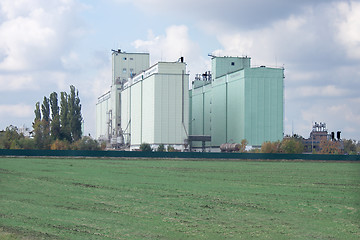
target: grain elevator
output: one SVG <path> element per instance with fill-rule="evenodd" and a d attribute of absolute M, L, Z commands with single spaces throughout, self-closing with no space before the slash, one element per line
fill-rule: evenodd
<path fill-rule="evenodd" d="M 108 142 L 108 147 L 122 149 L 137 150 L 142 143 L 149 143 L 154 150 L 161 144 L 170 145 L 181 151 L 197 148 L 205 148 L 210 151 L 216 150 L 224 143 L 239 143 L 245 138 L 250 146 L 259 147 L 263 142 L 281 140 L 283 136 L 284 82 L 284 68 L 262 66 L 252 67 L 250 57 L 229 57 L 211 56 L 211 63 L 212 69 L 202 74 L 197 74 L 189 90 L 189 77 L 183 57 L 173 62 L 159 62 L 150 66 L 148 53 L 128 53 L 118 50 L 112 52 L 112 82 L 110 91 L 99 97 L 96 107 L 96 139 Z M 199 139 L 205 140 L 200 143 Z"/>

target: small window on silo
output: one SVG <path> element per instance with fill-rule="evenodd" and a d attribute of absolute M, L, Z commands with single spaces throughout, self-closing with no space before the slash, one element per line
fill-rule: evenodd
<path fill-rule="evenodd" d="M 133 60 L 133 58 L 130 58 L 130 60 Z"/>
<path fill-rule="evenodd" d="M 234 66 L 235 64 L 235 62 L 231 62 L 231 65 Z"/>
<path fill-rule="evenodd" d="M 123 57 L 123 60 L 127 60 L 127 58 L 125 57 Z"/>
<path fill-rule="evenodd" d="M 127 69 L 125 68 L 123 68 L 123 73 L 126 73 Z"/>

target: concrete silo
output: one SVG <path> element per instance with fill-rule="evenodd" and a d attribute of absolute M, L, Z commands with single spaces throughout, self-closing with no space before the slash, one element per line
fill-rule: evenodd
<path fill-rule="evenodd" d="M 191 110 L 190 123 L 190 131 L 192 135 L 211 135 L 211 141 L 206 146 L 217 148 L 224 143 L 240 143 L 242 139 L 246 139 L 251 146 L 259 146 L 266 141 L 276 141 L 283 139 L 283 88 L 284 68 L 271 68 L 263 66 L 254 68 L 250 67 L 250 58 L 246 57 L 212 57 L 212 71 L 211 77 L 207 77 L 199 76 L 193 83 L 193 88 L 190 93 Z"/>
<path fill-rule="evenodd" d="M 167 145 L 171 145 L 177 149 L 182 150 L 186 147 L 188 134 L 189 104 L 188 86 L 189 76 L 186 72 L 186 65 L 181 57 L 179 61 L 171 62 L 160 62 L 154 65 L 149 68 L 149 54 L 143 53 L 126 53 L 119 51 L 115 51 L 112 56 L 113 68 L 112 86 L 109 92 L 98 98 L 96 123 L 97 121 L 97 139 L 102 139 L 108 142 L 110 147 L 115 148 L 121 148 L 138 149 L 142 143 L 149 143 L 154 148 L 161 144 Z"/>
<path fill-rule="evenodd" d="M 96 105 L 96 138 L 103 141 L 107 141 L 115 146 L 123 143 L 123 137 L 121 127 L 121 118 L 120 118 L 122 106 L 120 99 L 123 86 L 128 80 L 137 74 L 149 68 L 149 53 L 128 53 L 124 52 L 120 50 L 112 50 L 112 78 L 110 90 L 106 93 L 98 98 L 98 101 Z"/>

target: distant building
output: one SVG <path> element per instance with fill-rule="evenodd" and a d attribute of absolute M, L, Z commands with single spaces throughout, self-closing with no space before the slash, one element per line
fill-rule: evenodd
<path fill-rule="evenodd" d="M 123 144 L 123 136 L 121 127 L 121 99 L 120 99 L 124 84 L 131 78 L 137 74 L 140 73 L 149 68 L 149 53 L 129 53 L 123 52 L 120 50 L 113 50 L 112 55 L 112 79 L 110 91 L 99 97 L 96 106 L 96 138 L 103 141 L 107 141 L 115 147 L 116 145 Z"/>
<path fill-rule="evenodd" d="M 258 146 L 267 141 L 276 141 L 283 139 L 283 111 L 284 97 L 283 90 L 284 68 L 271 68 L 263 66 L 251 68 L 250 63 L 250 58 L 246 57 L 218 57 L 212 56 L 212 72 L 207 72 L 202 75 L 198 75 L 192 85 L 193 89 L 190 92 L 190 111 L 191 115 L 190 124 L 190 131 L 192 135 L 211 135 L 211 142 L 206 143 L 206 147 L 219 148 L 221 144 L 228 143 L 240 143 L 242 139 L 246 139 L 251 146 Z"/>
<path fill-rule="evenodd" d="M 110 91 L 99 97 L 96 106 L 96 136 L 98 140 L 106 141 L 109 148 L 137 150 L 142 143 L 149 143 L 154 149 L 161 144 L 170 145 L 179 150 L 188 150 L 192 147 L 214 148 L 219 149 L 220 145 L 226 143 L 239 143 L 245 138 L 250 146 L 261 146 L 262 142 L 282 140 L 283 136 L 283 107 L 284 101 L 283 86 L 284 68 L 256 67 L 250 67 L 250 57 L 212 57 L 212 70 L 196 76 L 192 84 L 193 89 L 189 90 L 189 76 L 186 72 L 186 66 L 182 57 L 176 62 L 159 62 L 149 68 L 149 53 L 126 53 L 119 50 L 112 53 L 112 83 Z"/>
<path fill-rule="evenodd" d="M 322 150 L 321 146 L 321 142 L 326 141 L 333 141 L 337 143 L 339 153 L 343 153 L 344 149 L 344 145 L 342 140 L 341 139 L 340 135 L 340 131 L 337 132 L 336 137 L 334 132 L 331 132 L 331 134 L 329 134 L 325 123 L 320 122 L 320 123 L 315 122 L 313 126 L 312 130 L 310 133 L 310 137 L 307 139 L 303 139 L 304 148 L 304 152 L 310 153 L 314 152 L 318 152 Z"/>
<path fill-rule="evenodd" d="M 173 146 L 176 149 L 183 150 L 187 147 L 188 125 L 189 114 L 188 110 L 189 102 L 188 88 L 189 76 L 186 72 L 186 65 L 182 58 L 175 62 L 160 62 L 149 68 L 148 65 L 149 54 L 138 54 L 118 52 L 114 52 L 113 55 L 113 67 L 113 84 L 110 92 L 98 98 L 97 111 L 97 138 L 101 138 L 110 142 L 111 147 L 116 148 L 120 148 L 138 149 L 142 143 L 149 143 L 154 149 L 161 144 Z M 131 60 L 139 59 L 142 64 L 126 65 Z M 133 68 L 132 74 L 128 75 L 121 75 Z"/>
<path fill-rule="evenodd" d="M 310 131 L 310 136 L 308 139 L 304 139 L 303 141 L 304 147 L 304 151 L 306 152 L 310 152 L 310 153 L 314 151 L 317 152 L 321 150 L 320 145 L 321 141 L 326 141 L 330 139 L 330 134 L 329 136 L 328 131 L 326 128 L 326 123 L 319 123 L 315 122 L 313 126 L 311 133 Z"/>

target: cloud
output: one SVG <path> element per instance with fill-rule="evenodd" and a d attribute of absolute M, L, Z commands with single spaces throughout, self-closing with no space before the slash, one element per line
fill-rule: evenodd
<path fill-rule="evenodd" d="M 69 70 L 75 70 L 80 68 L 80 63 L 81 61 L 78 54 L 76 52 L 72 51 L 67 54 L 68 55 L 64 55 L 60 58 L 63 68 Z"/>
<path fill-rule="evenodd" d="M 337 38 L 341 44 L 345 47 L 346 51 L 348 57 L 355 59 L 360 59 L 360 14 L 359 16 L 360 8 L 360 2 L 351 1 L 349 4 L 345 3 L 339 3 L 338 8 L 340 17 L 338 20 L 337 25 L 339 33 L 337 34 Z"/>
<path fill-rule="evenodd" d="M 132 45 L 138 50 L 142 51 L 146 51 L 151 53 L 153 59 L 158 59 L 168 61 L 176 61 L 180 56 L 185 55 L 191 55 L 193 50 L 198 51 L 198 46 L 190 40 L 187 26 L 183 25 L 175 25 L 167 28 L 165 35 L 155 36 L 151 29 L 148 32 L 148 40 L 135 40 Z"/>
<path fill-rule="evenodd" d="M 91 86 L 90 91 L 84 93 L 88 95 L 88 97 L 94 96 L 99 97 L 104 94 L 110 90 L 112 74 L 111 71 L 111 65 L 109 64 L 110 65 L 106 66 L 98 71 L 96 76 L 91 80 Z M 92 102 L 92 104 L 96 104 L 96 102 Z"/>
<path fill-rule="evenodd" d="M 141 0 L 134 3 L 147 14 L 158 14 L 165 15 L 167 11 L 175 17 L 186 11 L 187 19 L 194 20 L 193 25 L 210 37 L 215 36 L 222 47 L 214 50 L 213 55 L 252 56 L 252 65 L 260 65 L 285 67 L 285 111 L 286 117 L 285 126 L 285 133 L 289 133 L 292 119 L 296 119 L 299 133 L 307 135 L 311 128 L 311 121 L 324 121 L 330 123 L 332 127 L 340 129 L 347 123 L 352 125 L 351 129 L 360 129 L 359 123 L 348 119 L 359 119 L 360 113 L 356 110 L 358 105 L 352 100 L 358 97 L 358 90 L 360 86 L 360 73 L 358 57 L 359 42 L 359 3 L 354 1 L 295 1 L 205 1 L 170 1 L 157 0 L 153 5 Z M 147 50 L 155 51 L 163 46 L 162 41 L 167 36 L 155 36 L 149 33 L 150 37 L 145 41 L 139 43 L 143 45 L 156 46 Z M 347 117 L 341 114 L 336 115 L 333 106 L 343 107 Z M 345 133 L 349 136 L 360 136 L 360 130 Z M 159 45 L 153 44 L 158 41 Z"/>
<path fill-rule="evenodd" d="M 332 47 L 336 46 L 334 38 L 337 34 L 337 32 L 332 25 L 333 11 L 332 5 L 328 7 L 322 6 L 312 8 L 308 8 L 298 15 L 291 15 L 287 18 L 276 21 L 264 28 L 257 28 L 250 30 L 240 30 L 234 29 L 230 31 L 226 30 L 214 32 L 224 49 L 217 50 L 222 54 L 227 54 L 231 53 L 242 54 L 246 53 L 267 64 L 275 61 L 276 56 L 281 61 L 293 63 L 296 60 L 309 70 L 314 69 L 324 68 L 324 64 L 338 65 L 339 63 L 335 56 L 341 53 L 340 49 Z M 318 61 L 326 57 L 326 61 Z"/>
<path fill-rule="evenodd" d="M 360 112 L 357 105 L 353 100 L 359 98 L 358 89 L 360 89 L 360 71 L 359 67 L 360 31 L 358 16 L 360 3 L 352 1 L 334 1 L 326 4 L 320 3 L 304 6 L 301 11 L 293 12 L 285 18 L 272 20 L 269 24 L 250 29 L 238 27 L 221 27 L 225 22 L 217 21 L 202 23 L 207 32 L 216 36 L 222 47 L 213 51 L 214 55 L 245 55 L 252 56 L 252 65 L 285 66 L 285 133 L 291 132 L 291 122 L 295 121 L 297 132 L 306 136 L 311 130 L 311 121 L 326 121 L 332 128 L 342 130 L 346 124 L 348 130 L 343 132 L 347 137 L 360 135 L 359 126 Z"/>
<path fill-rule="evenodd" d="M 191 39 L 188 32 L 188 27 L 184 25 L 174 25 L 169 27 L 165 31 L 165 35 L 161 35 L 155 36 L 151 29 L 148 32 L 148 36 L 147 40 L 143 40 L 139 39 L 134 41 L 132 44 L 136 50 L 150 52 L 150 56 L 153 63 L 160 61 L 177 61 L 181 56 L 185 57 L 185 61 L 188 65 L 188 70 L 190 70 L 192 74 L 199 73 L 206 70 L 209 65 L 208 60 L 203 58 L 200 53 L 200 46 Z"/>
<path fill-rule="evenodd" d="M 29 105 L 20 103 L 21 104 L 2 105 L 0 105 L 0 114 L 1 116 L 5 116 L 8 118 L 14 117 L 19 118 L 24 118 L 32 116 L 34 114 L 33 111 L 34 107 Z"/>
<path fill-rule="evenodd" d="M 8 36 L 0 39 L 0 46 L 3 46 L 1 50 L 2 54 L 2 61 L 0 64 L 0 70 L 16 71 L 17 70 L 27 70 L 33 67 L 36 63 L 37 59 L 31 59 L 27 56 L 31 55 L 34 56 L 36 51 L 39 51 L 39 47 L 43 47 L 50 48 L 49 43 L 55 38 L 55 34 L 53 30 L 46 27 L 42 28 L 36 21 L 20 17 L 13 20 L 3 23 L 0 27 L 0 31 L 2 36 Z"/>
<path fill-rule="evenodd" d="M 0 12 L 3 17 L 0 27 L 0 66 L 0 71 L 4 72 L 38 70 L 61 68 L 61 58 L 70 48 L 74 40 L 79 37 L 80 28 L 78 20 L 75 20 L 76 16 L 76 9 L 81 7 L 72 0 L 62 1 L 57 1 L 35 0 L 30 2 L 21 0 L 3 0 L 0 4 Z"/>
<path fill-rule="evenodd" d="M 356 126 L 359 126 L 360 118 L 360 110 L 352 108 L 350 105 L 344 104 L 333 103 L 333 104 L 321 106 L 317 105 L 310 106 L 310 111 L 301 111 L 302 118 L 308 122 L 318 121 L 327 122 L 327 128 L 331 131 L 342 131 L 344 138 L 349 138 L 352 136 L 358 136 L 358 130 Z M 312 131 L 309 127 L 308 132 Z"/>
<path fill-rule="evenodd" d="M 293 99 L 291 98 L 298 99 L 310 98 L 315 99 L 327 97 L 330 98 L 345 97 L 349 95 L 350 91 L 351 90 L 339 88 L 334 85 L 320 86 L 313 86 L 309 85 L 307 86 L 301 86 L 297 88 L 289 89 L 291 90 L 286 92 L 286 98 L 289 99 Z"/>
<path fill-rule="evenodd" d="M 194 20 L 198 23 L 219 23 L 218 26 L 229 29 L 250 29 L 268 26 L 274 22 L 289 17 L 289 15 L 298 13 L 302 11 L 311 4 L 315 2 L 311 0 L 294 1 L 282 0 L 267 1 L 269 0 L 225 0 L 221 1 L 215 0 L 199 0 L 195 1 L 191 0 L 175 0 L 171 1 L 163 0 L 155 0 L 151 1 L 145 0 L 136 0 L 132 1 L 126 0 L 114 0 L 115 2 L 122 3 L 131 3 L 148 15 L 166 15 L 180 19 L 189 19 Z M 316 4 L 324 3 L 328 4 L 334 1 L 329 0 L 317 0 Z"/>
<path fill-rule="evenodd" d="M 19 73 L 21 74 L 6 74 L 0 75 L 0 85 L 5 87 L 0 88 L 0 92 L 16 91 L 28 89 L 26 90 L 33 90 L 37 88 L 34 84 L 34 80 L 32 75 L 30 74 L 26 74 Z"/>
<path fill-rule="evenodd" d="M 351 5 L 340 2 L 327 5 L 317 5 L 308 8 L 298 15 L 292 15 L 287 18 L 275 22 L 268 27 L 250 30 L 225 30 L 214 33 L 223 47 L 216 50 L 212 54 L 219 55 L 251 55 L 253 65 L 260 65 L 275 66 L 279 67 L 284 65 L 285 71 L 286 100 L 312 97 L 313 101 L 321 97 L 354 97 L 358 94 L 355 89 L 360 89 L 360 82 L 356 79 L 360 78 L 359 61 L 348 59 L 344 53 L 344 44 L 338 40 L 339 28 L 346 29 L 344 24 L 351 15 L 344 17 L 343 8 L 350 11 L 346 6 L 352 6 L 352 12 L 357 9 L 355 4 Z M 350 42 L 355 44 L 355 40 Z M 359 33 L 356 37 L 360 38 Z"/>

